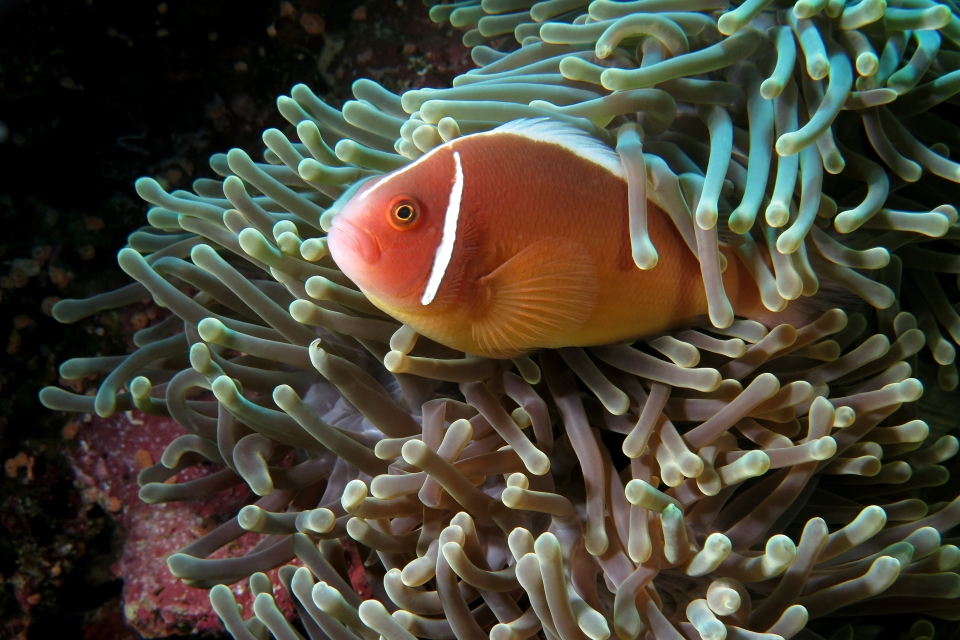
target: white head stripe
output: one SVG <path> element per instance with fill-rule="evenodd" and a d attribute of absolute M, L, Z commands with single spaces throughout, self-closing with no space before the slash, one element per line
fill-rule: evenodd
<path fill-rule="evenodd" d="M 423 306 L 429 305 L 433 300 L 438 290 L 452 257 L 456 236 L 463 192 L 463 174 L 459 152 L 454 151 L 453 156 L 455 164 L 455 177 L 451 190 L 443 224 L 441 240 L 437 248 L 431 272 L 421 300 Z"/>

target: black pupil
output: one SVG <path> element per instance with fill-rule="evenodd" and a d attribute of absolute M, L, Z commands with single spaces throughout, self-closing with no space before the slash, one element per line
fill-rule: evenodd
<path fill-rule="evenodd" d="M 413 215 L 413 210 L 411 206 L 407 205 L 403 205 L 398 207 L 396 215 L 401 220 L 409 220 Z"/>

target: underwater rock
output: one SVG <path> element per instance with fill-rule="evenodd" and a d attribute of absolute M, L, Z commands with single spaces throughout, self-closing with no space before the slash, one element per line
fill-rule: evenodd
<path fill-rule="evenodd" d="M 80 426 L 75 441 L 65 452 L 72 463 L 76 485 L 81 489 L 84 500 L 98 504 L 120 525 L 123 541 L 110 572 L 123 581 L 122 608 L 125 621 L 146 639 L 185 633 L 211 633 L 223 630 L 222 622 L 210 610 L 208 602 L 195 590 L 169 574 L 165 563 L 168 556 L 198 539 L 250 501 L 251 493 L 246 487 L 240 486 L 209 501 L 186 501 L 153 506 L 145 504 L 138 496 L 137 475 L 161 457 L 166 446 L 185 431 L 171 420 L 129 411 L 106 418 L 94 417 Z M 256 545 L 256 537 L 251 535 L 240 538 L 219 554 L 246 553 Z M 237 601 L 250 613 L 253 597 L 243 581 L 233 586 Z M 290 601 L 278 593 L 278 603 L 285 612 L 292 613 Z M 191 476 L 196 478 L 208 476 L 209 470 L 194 470 Z"/>

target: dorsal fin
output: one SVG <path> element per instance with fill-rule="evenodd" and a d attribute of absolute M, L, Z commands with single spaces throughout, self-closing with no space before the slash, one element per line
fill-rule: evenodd
<path fill-rule="evenodd" d="M 625 179 L 624 169 L 617 153 L 601 141 L 582 130 L 562 121 L 544 117 L 544 118 L 514 120 L 489 131 L 476 135 L 495 135 L 512 134 L 536 141 L 560 146 L 577 156 L 601 167 L 620 178 Z"/>

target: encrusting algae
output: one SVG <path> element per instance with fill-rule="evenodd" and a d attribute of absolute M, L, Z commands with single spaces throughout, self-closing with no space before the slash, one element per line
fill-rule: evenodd
<path fill-rule="evenodd" d="M 211 603 L 235 639 L 302 637 L 278 610 L 266 571 L 299 557 L 303 567 L 280 567 L 308 637 L 338 640 L 524 640 L 634 640 L 781 640 L 820 637 L 805 625 L 824 617 L 910 613 L 938 619 L 960 620 L 960 497 L 944 464 L 959 451 L 952 427 L 918 420 L 918 367 L 934 360 L 943 389 L 957 388 L 956 248 L 959 166 L 948 157 L 960 148 L 960 128 L 938 114 L 960 91 L 960 13 L 952 2 L 861 0 L 746 1 L 468 0 L 431 6 L 431 17 L 462 29 L 476 66 L 445 89 L 422 89 L 395 96 L 370 80 L 360 80 L 340 112 L 299 84 L 277 104 L 297 136 L 266 130 L 265 164 L 236 149 L 210 158 L 219 180 L 197 179 L 193 192 L 166 193 L 150 178 L 137 181 L 151 227 L 132 233 L 118 263 L 137 282 L 110 294 L 59 303 L 53 312 L 65 323 L 151 296 L 174 315 L 134 335 L 138 350 L 125 358 L 85 358 L 63 363 L 63 378 L 106 374 L 95 398 L 48 387 L 40 398 L 51 409 L 109 414 L 130 409 L 171 417 L 187 430 L 138 480 L 148 503 L 198 499 L 245 482 L 261 499 L 169 559 L 169 570 L 189 584 L 210 590 Z M 702 292 L 678 280 L 673 287 L 703 301 L 706 318 L 632 344 L 558 339 L 513 349 L 507 340 L 464 354 L 443 333 L 401 324 L 364 296 L 329 256 L 325 230 L 342 228 L 360 190 L 452 140 L 510 123 L 519 132 L 558 122 L 620 162 L 631 268 L 653 278 L 678 254 L 691 263 Z M 784 312 L 828 283 L 865 301 L 860 311 L 829 309 L 807 322 L 771 326 L 741 317 L 725 271 L 737 259 L 767 312 Z M 340 539 L 349 536 L 359 547 L 374 596 L 363 601 L 350 585 Z M 242 557 L 207 558 L 248 531 L 264 534 L 258 547 Z M 256 595 L 253 617 L 243 621 L 228 585 L 246 578 Z M 210 461 L 221 470 L 193 480 L 169 483 L 181 470 Z M 441 253 L 435 244 L 423 250 L 424 282 Z M 622 309 L 644 309 L 643 295 L 623 293 Z M 921 620 L 907 636 L 932 637 L 935 625 Z M 435 302 L 421 285 L 414 304 Z M 560 252 L 570 265 L 584 256 Z M 459 220 L 484 213 L 467 207 Z"/>

